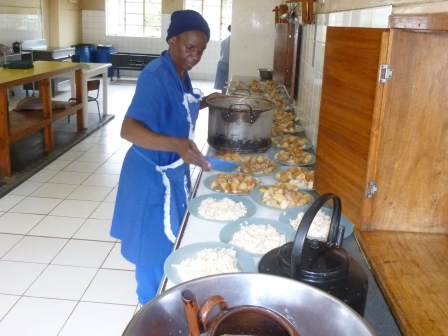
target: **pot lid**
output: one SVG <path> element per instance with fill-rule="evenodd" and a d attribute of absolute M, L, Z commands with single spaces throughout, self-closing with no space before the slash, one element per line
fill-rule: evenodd
<path fill-rule="evenodd" d="M 249 112 L 251 110 L 255 112 L 261 112 L 270 110 L 275 107 L 275 103 L 270 100 L 263 98 L 248 97 L 238 96 L 226 96 L 224 97 L 216 97 L 207 99 L 207 102 L 209 105 L 218 109 L 227 110 L 231 109 L 235 111 L 245 111 Z"/>

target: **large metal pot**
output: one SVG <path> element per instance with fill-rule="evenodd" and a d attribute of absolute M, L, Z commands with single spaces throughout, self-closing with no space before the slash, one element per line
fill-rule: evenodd
<path fill-rule="evenodd" d="M 273 111 L 275 104 L 268 99 L 236 96 L 226 96 L 207 99 L 209 107 L 208 144 L 217 150 L 234 151 L 243 153 L 266 152 L 271 146 L 271 133 L 273 118 Z"/>
<path fill-rule="evenodd" d="M 351 335 L 362 336 L 375 334 L 371 328 L 356 312 L 343 302 L 328 294 L 316 288 L 298 281 L 273 275 L 252 273 L 233 273 L 205 277 L 182 283 L 161 294 L 144 306 L 133 318 L 122 335 L 127 336 L 190 335 L 182 294 L 186 290 L 192 290 L 196 295 L 197 302 L 201 305 L 214 295 L 220 295 L 225 299 L 229 307 L 251 305 L 268 308 L 283 316 L 296 328 L 299 334 L 303 336 L 326 335 L 339 336 Z"/>

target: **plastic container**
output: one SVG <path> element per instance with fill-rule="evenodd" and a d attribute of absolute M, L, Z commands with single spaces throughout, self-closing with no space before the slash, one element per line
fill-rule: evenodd
<path fill-rule="evenodd" d="M 96 56 L 96 48 L 94 44 L 77 44 L 79 45 L 75 45 L 75 54 L 80 56 L 80 61 L 84 63 L 95 62 Z"/>
<path fill-rule="evenodd" d="M 110 63 L 111 59 L 110 55 L 115 52 L 115 51 L 112 45 L 99 45 L 97 46 L 96 57 L 96 62 L 99 63 Z M 108 76 L 111 77 L 113 76 L 114 70 L 113 68 L 109 68 L 108 71 Z"/>

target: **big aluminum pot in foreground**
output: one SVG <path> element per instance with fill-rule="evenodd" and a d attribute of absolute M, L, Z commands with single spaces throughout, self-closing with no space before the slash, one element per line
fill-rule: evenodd
<path fill-rule="evenodd" d="M 298 281 L 273 275 L 252 273 L 233 273 L 205 277 L 182 283 L 162 293 L 142 308 L 131 320 L 123 334 L 125 336 L 134 336 L 189 335 L 189 328 L 182 293 L 187 289 L 195 293 L 198 304 L 203 305 L 211 296 L 218 295 L 225 299 L 230 308 L 247 305 L 262 307 L 275 311 L 290 322 L 301 336 L 320 336 L 324 335 L 339 336 L 353 336 L 376 335 L 364 319 L 346 304 L 321 290 Z M 265 336 L 270 334 L 266 331 Z"/>
<path fill-rule="evenodd" d="M 267 99 L 238 96 L 213 97 L 206 100 L 209 105 L 208 144 L 214 148 L 220 150 L 247 153 L 266 152 L 271 146 L 271 137 L 273 117 L 274 102 Z"/>

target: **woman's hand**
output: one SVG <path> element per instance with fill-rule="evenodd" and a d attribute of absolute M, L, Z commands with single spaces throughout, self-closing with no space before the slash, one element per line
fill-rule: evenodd
<path fill-rule="evenodd" d="M 211 166 L 210 162 L 205 159 L 205 158 L 199 150 L 194 142 L 188 139 L 178 138 L 179 142 L 178 144 L 178 148 L 177 152 L 184 162 L 196 165 L 200 167 L 205 171 L 211 171 Z"/>

